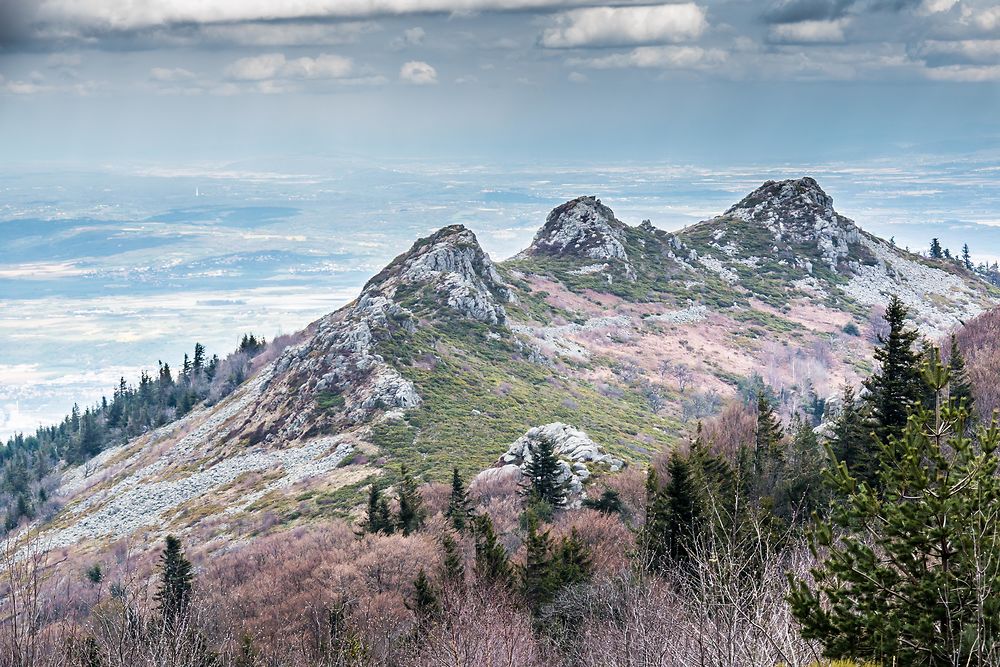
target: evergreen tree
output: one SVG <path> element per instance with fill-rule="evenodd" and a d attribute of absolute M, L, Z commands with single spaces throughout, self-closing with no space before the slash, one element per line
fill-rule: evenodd
<path fill-rule="evenodd" d="M 459 550 L 456 540 L 450 534 L 446 533 L 441 537 L 442 548 L 444 555 L 442 563 L 442 576 L 445 581 L 458 586 L 463 586 L 465 581 L 465 569 L 464 560 Z"/>
<path fill-rule="evenodd" d="M 493 523 L 489 516 L 484 514 L 473 518 L 473 528 L 475 539 L 475 560 L 474 569 L 478 582 L 482 585 L 488 585 L 506 586 L 511 583 L 512 573 L 510 562 L 505 548 L 496 535 Z"/>
<path fill-rule="evenodd" d="M 837 462 L 843 463 L 854 477 L 860 481 L 873 482 L 876 471 L 876 444 L 866 426 L 865 418 L 858 405 L 853 388 L 845 383 L 841 399 L 842 404 L 841 411 L 834 420 L 830 444 L 831 450 Z"/>
<path fill-rule="evenodd" d="M 421 635 L 441 610 L 438 597 L 424 569 L 420 568 L 417 576 L 413 583 L 413 591 L 409 600 L 405 602 L 406 607 L 414 613 L 417 623 L 417 635 Z"/>
<path fill-rule="evenodd" d="M 758 394 L 757 401 L 757 421 L 754 448 L 754 470 L 755 476 L 760 477 L 765 473 L 765 468 L 769 462 L 780 458 L 780 443 L 783 437 L 783 433 L 779 419 L 764 392 Z"/>
<path fill-rule="evenodd" d="M 962 260 L 965 268 L 969 270 L 973 270 L 973 265 L 968 244 L 963 244 L 962 253 Z"/>
<path fill-rule="evenodd" d="M 557 582 L 557 588 L 583 583 L 590 579 L 592 566 L 590 553 L 574 527 L 571 531 L 570 535 L 561 539 L 553 559 L 554 563 L 554 575 Z"/>
<path fill-rule="evenodd" d="M 930 257 L 933 259 L 943 259 L 943 251 L 938 238 L 933 238 L 931 243 L 930 250 Z"/>
<path fill-rule="evenodd" d="M 461 532 L 465 530 L 466 524 L 471 511 L 467 492 L 461 478 L 457 466 L 453 470 L 451 491 L 449 499 L 449 503 L 446 512 L 446 516 L 451 520 L 452 524 L 457 531 Z"/>
<path fill-rule="evenodd" d="M 543 437 L 529 445 L 529 456 L 524 467 L 524 473 L 527 479 L 524 489 L 532 501 L 546 503 L 553 508 L 560 507 L 565 504 L 568 494 L 565 481 L 562 477 L 563 470 L 555 453 L 554 444 L 550 439 Z"/>
<path fill-rule="evenodd" d="M 78 460 L 82 461 L 90 458 L 101 452 L 103 441 L 102 436 L 94 415 L 89 410 L 84 413 L 81 424 Z"/>
<path fill-rule="evenodd" d="M 539 531 L 537 518 L 532 515 L 528 522 L 528 529 L 525 541 L 525 562 L 521 570 L 521 587 L 522 593 L 529 607 L 536 614 L 542 605 L 550 601 L 555 592 L 558 583 L 554 575 L 552 556 L 552 542 L 548 531 Z"/>
<path fill-rule="evenodd" d="M 582 506 L 599 511 L 605 514 L 614 515 L 614 514 L 621 515 L 625 511 L 618 491 L 610 488 L 605 488 L 600 497 L 596 499 L 590 498 L 583 499 Z"/>
<path fill-rule="evenodd" d="M 971 382 L 968 377 L 963 356 L 955 335 L 952 334 L 950 342 L 950 353 L 948 366 L 949 370 L 949 396 L 957 403 L 964 401 L 966 409 L 972 414 L 974 401 Z"/>
<path fill-rule="evenodd" d="M 398 494 L 399 507 L 397 525 L 404 535 L 408 535 L 420 529 L 423 523 L 424 517 L 422 506 L 422 502 L 416 482 L 405 465 L 401 463 L 400 470 L 400 480 Z"/>
<path fill-rule="evenodd" d="M 842 463 L 829 476 L 846 500 L 835 505 L 829 521 L 818 524 L 811 537 L 823 560 L 811 571 L 813 583 L 793 579 L 789 602 L 805 638 L 820 641 L 827 657 L 885 664 L 938 666 L 963 665 L 983 667 L 996 664 L 1000 654 L 1000 559 L 996 559 L 996 546 L 1000 541 L 1000 456 L 1000 430 L 995 423 L 969 434 L 967 409 L 944 395 L 949 373 L 936 359 L 928 370 L 929 384 L 940 398 L 939 414 L 918 404 L 901 435 L 881 443 L 878 482 L 881 492 L 859 482 Z"/>
<path fill-rule="evenodd" d="M 661 571 L 668 565 L 668 545 L 665 538 L 669 530 L 670 522 L 670 509 L 665 495 L 660 488 L 659 476 L 655 468 L 650 467 L 647 472 L 645 491 L 646 498 L 645 521 L 637 539 L 637 543 L 644 565 L 653 571 Z"/>
<path fill-rule="evenodd" d="M 185 557 L 182 550 L 180 540 L 169 534 L 166 538 L 166 546 L 161 558 L 161 569 L 160 584 L 154 598 L 158 604 L 165 629 L 169 632 L 173 632 L 179 619 L 186 614 L 190 599 L 193 579 L 192 565 Z"/>
<path fill-rule="evenodd" d="M 196 342 L 194 349 L 194 354 L 192 364 L 192 368 L 193 372 L 196 376 L 201 374 L 204 369 L 205 357 L 205 350 L 204 346 Z"/>
<path fill-rule="evenodd" d="M 384 523 L 385 518 L 382 511 L 383 504 L 387 513 L 388 507 L 381 495 L 381 492 L 376 482 L 372 482 L 369 489 L 366 518 L 364 524 L 364 530 L 369 533 L 392 532 L 386 530 L 390 527 Z M 390 518 L 389 524 L 392 523 Z"/>
<path fill-rule="evenodd" d="M 664 536 L 667 546 L 667 554 L 674 563 L 686 563 L 690 556 L 689 551 L 695 538 L 701 519 L 701 505 L 699 501 L 699 492 L 695 485 L 690 463 L 686 457 L 674 451 L 668 462 L 668 471 L 670 478 L 663 491 L 668 509 L 668 519 L 667 530 Z"/>
<path fill-rule="evenodd" d="M 897 297 L 893 295 L 885 312 L 885 318 L 889 326 L 889 334 L 885 337 L 879 337 L 879 345 L 874 352 L 874 359 L 879 369 L 863 383 L 869 393 L 865 398 L 870 412 L 871 428 L 880 442 L 885 443 L 891 437 L 898 437 L 905 427 L 908 413 L 925 400 L 927 391 L 920 371 L 921 357 L 914 347 L 918 337 L 917 331 L 906 328 L 907 309 Z"/>

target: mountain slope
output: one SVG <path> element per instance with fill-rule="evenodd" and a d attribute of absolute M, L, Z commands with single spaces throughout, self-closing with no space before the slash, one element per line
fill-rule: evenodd
<path fill-rule="evenodd" d="M 765 184 L 721 215 L 672 234 L 650 225 L 628 226 L 595 197 L 581 197 L 555 208 L 527 250 L 505 263 L 493 264 L 469 229 L 453 225 L 420 240 L 367 283 L 356 301 L 308 326 L 302 342 L 286 350 L 226 400 L 104 454 L 69 474 L 60 492 L 65 508 L 51 524 L 47 542 L 58 547 L 85 540 L 93 545 L 147 529 L 200 530 L 223 543 L 269 515 L 285 523 L 350 511 L 362 501 L 361 488 L 405 462 L 426 478 L 444 478 L 456 464 L 468 475 L 489 465 L 531 428 L 560 421 L 584 432 L 599 446 L 628 462 L 638 462 L 681 438 L 687 423 L 718 410 L 724 400 L 764 383 L 774 387 L 786 414 L 810 406 L 868 370 L 870 341 L 854 332 L 867 329 L 870 309 L 895 291 L 913 308 L 919 327 L 931 337 L 997 303 L 996 291 L 960 267 L 910 255 L 863 231 L 835 211 L 831 200 L 811 178 Z"/>

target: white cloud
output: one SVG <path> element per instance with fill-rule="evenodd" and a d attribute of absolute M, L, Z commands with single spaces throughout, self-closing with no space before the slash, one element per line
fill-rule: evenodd
<path fill-rule="evenodd" d="M 727 58 L 726 52 L 719 49 L 709 49 L 693 46 L 662 46 L 658 47 L 640 47 L 626 53 L 617 53 L 594 58 L 572 59 L 568 62 L 573 65 L 580 65 L 597 69 L 634 68 L 683 69 L 706 69 L 717 66 L 725 62 Z"/>
<path fill-rule="evenodd" d="M 573 71 L 568 76 L 568 81 L 575 83 L 585 83 L 588 81 L 588 77 L 584 74 L 579 72 Z"/>
<path fill-rule="evenodd" d="M 210 41 L 252 46 L 336 45 L 355 43 L 363 35 L 380 29 L 377 23 L 364 21 L 329 23 L 244 23 L 201 26 L 199 34 Z"/>
<path fill-rule="evenodd" d="M 1000 28 L 1000 6 L 995 6 L 971 14 L 972 23 L 980 29 L 984 31 L 992 31 Z"/>
<path fill-rule="evenodd" d="M 916 51 L 917 55 L 926 59 L 933 58 L 960 60 L 971 63 L 993 64 L 1000 63 L 1000 40 L 962 40 L 950 41 L 930 40 L 920 45 Z"/>
<path fill-rule="evenodd" d="M 707 26 L 704 11 L 693 3 L 631 7 L 598 7 L 575 10 L 561 14 L 556 19 L 556 25 L 544 31 L 540 43 L 547 48 L 571 48 L 593 46 L 629 45 L 684 41 L 699 37 Z"/>
<path fill-rule="evenodd" d="M 38 0 L 36 4 L 24 3 L 35 19 L 56 24 L 73 24 L 92 29 L 113 30 L 133 30 L 173 24 L 232 23 L 244 21 L 305 19 L 310 18 L 349 18 L 422 13 L 444 13 L 467 14 L 482 11 L 497 11 L 577 6 L 590 4 L 590 0 L 298 0 L 281 2 L 273 0 L 151 0 L 140 2 L 133 0 Z"/>
<path fill-rule="evenodd" d="M 951 65 L 939 67 L 929 67 L 924 69 L 925 76 L 933 80 L 961 82 L 987 82 L 1000 81 L 1000 65 L 982 66 L 973 66 Z"/>
<path fill-rule="evenodd" d="M 403 35 L 394 39 L 389 46 L 397 50 L 413 46 L 417 46 L 423 43 L 426 33 L 424 29 L 420 27 L 415 27 L 404 30 Z"/>
<path fill-rule="evenodd" d="M 155 67 L 150 70 L 150 78 L 156 81 L 163 82 L 173 82 L 192 79 L 195 77 L 194 73 L 188 70 L 181 68 L 171 68 Z"/>
<path fill-rule="evenodd" d="M 321 54 L 315 58 L 305 57 L 289 60 L 280 52 L 239 59 L 228 66 L 224 72 L 229 78 L 242 81 L 261 81 L 275 79 L 340 79 L 350 75 L 354 66 L 351 59 L 331 54 Z"/>
<path fill-rule="evenodd" d="M 434 67 L 425 62 L 419 61 L 408 61 L 402 66 L 399 75 L 401 80 L 410 83 L 420 85 L 434 84 L 437 83 L 437 72 Z"/>
<path fill-rule="evenodd" d="M 773 42 L 797 44 L 812 43 L 839 43 L 845 41 L 845 29 L 850 23 L 850 19 L 846 17 L 834 20 L 809 20 L 792 23 L 777 24 L 770 27 L 769 40 Z"/>

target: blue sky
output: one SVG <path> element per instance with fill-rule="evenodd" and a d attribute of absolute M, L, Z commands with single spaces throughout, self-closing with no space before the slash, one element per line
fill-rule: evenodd
<path fill-rule="evenodd" d="M 0 24 L 0 138 L 8 160 L 228 159 L 305 153 L 344 156 L 480 159 L 490 161 L 634 159 L 682 161 L 717 165 L 792 160 L 862 159 L 914 151 L 937 153 L 996 149 L 1000 103 L 1000 8 L 991 0 L 709 0 L 660 4 L 582 0 L 155 0 L 4 0 Z"/>
<path fill-rule="evenodd" d="M 630 225 L 647 218 L 669 231 L 719 213 L 768 178 L 816 176 L 843 213 L 871 231 L 918 251 L 935 235 L 954 251 L 967 241 L 976 261 L 1000 259 L 1000 6 L 990 0 L 706 0 L 670 3 L 576 0 L 0 0 L 0 437 L 58 419 L 75 402 L 94 402 L 117 381 L 163 359 L 175 364 L 197 340 L 224 355 L 246 330 L 267 335 L 295 330 L 352 299 L 365 280 L 415 239 L 447 224 L 466 223 L 496 259 L 525 247 L 551 207 L 582 194 L 598 194 Z"/>

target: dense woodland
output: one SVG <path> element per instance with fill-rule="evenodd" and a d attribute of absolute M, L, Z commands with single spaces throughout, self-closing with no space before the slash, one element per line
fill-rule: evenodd
<path fill-rule="evenodd" d="M 207 358 L 204 346 L 196 342 L 192 356 L 186 355 L 176 373 L 167 362 L 160 361 L 155 376 L 143 371 L 136 384 L 128 384 L 123 376 L 109 399 L 105 396 L 96 404 L 81 410 L 77 405 L 59 424 L 38 428 L 33 435 L 16 434 L 0 447 L 0 507 L 3 513 L 3 532 L 9 531 L 22 522 L 51 515 L 57 508 L 50 499 L 62 466 L 82 464 L 108 447 L 117 445 L 181 417 L 203 402 L 211 405 L 229 394 L 250 374 L 253 359 L 268 347 L 266 340 L 245 333 L 237 350 L 221 360 L 217 355 Z"/>
<path fill-rule="evenodd" d="M 220 552 L 198 542 L 196 530 L 181 541 L 168 536 L 158 556 L 123 539 L 101 555 L 49 554 L 26 533 L 19 544 L 7 544 L 0 643 L 5 664 L 24 665 L 408 665 L 810 665 L 838 659 L 861 665 L 994 665 L 1000 663 L 1000 458 L 1000 432 L 981 404 L 996 406 L 993 383 L 980 387 L 984 355 L 995 355 L 996 313 L 970 325 L 941 352 L 908 327 L 906 307 L 894 298 L 885 310 L 886 330 L 875 349 L 875 373 L 828 404 L 818 433 L 808 415 L 782 421 L 764 390 L 752 402 L 736 401 L 697 427 L 686 444 L 655 458 L 646 470 L 636 466 L 595 481 L 582 507 L 571 507 L 550 443 L 539 442 L 520 485 L 494 479 L 467 485 L 455 469 L 450 484 L 422 483 L 403 466 L 391 486 L 373 484 L 356 523 L 337 520 L 275 532 Z M 53 577 L 45 576 L 54 561 L 68 558 Z"/>

